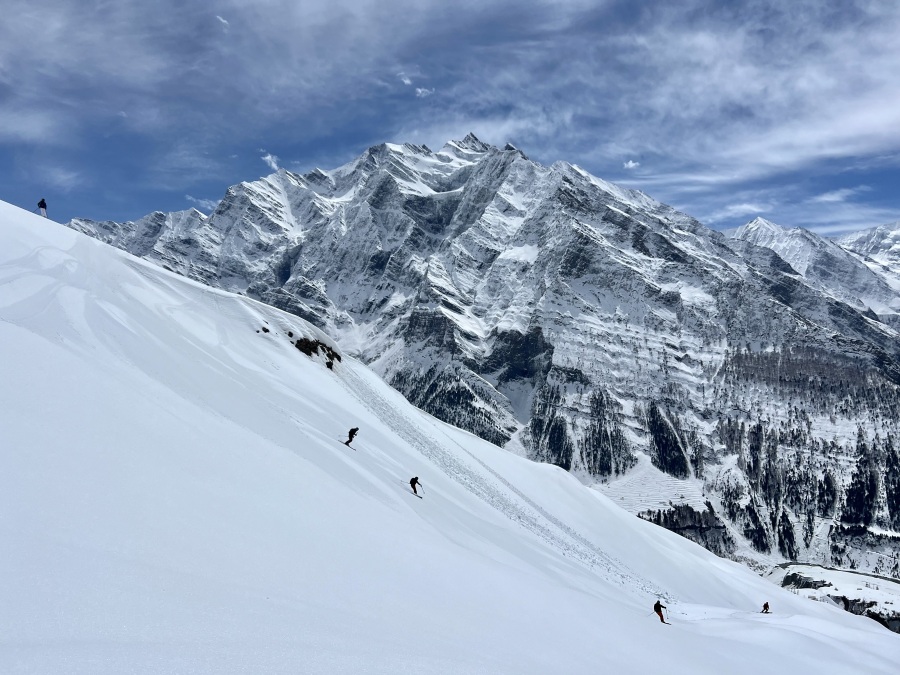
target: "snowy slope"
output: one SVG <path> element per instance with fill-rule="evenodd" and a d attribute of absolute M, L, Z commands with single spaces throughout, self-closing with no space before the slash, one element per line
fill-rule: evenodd
<path fill-rule="evenodd" d="M 302 320 L 248 299 L 202 286 L 5 204 L 0 204 L 0 343 L 3 349 L 0 408 L 4 447 L 0 469 L 0 526 L 3 536 L 0 671 L 7 673 L 395 673 L 406 670 L 435 673 L 637 673 L 664 663 L 667 673 L 894 672 L 900 639 L 870 620 L 792 595 L 675 535 L 637 519 L 556 467 L 531 463 L 419 412 L 363 366 L 345 356 L 329 371 L 322 356 L 307 357 L 291 344 L 297 337 L 330 342 Z M 657 594 L 667 599 L 673 626 L 664 627 L 648 613 Z M 423 479 L 425 499 L 414 498 L 405 482 L 414 474 Z M 339 443 L 349 426 L 362 428 L 353 451 Z M 772 617 L 756 613 L 764 599 L 778 608 Z"/>

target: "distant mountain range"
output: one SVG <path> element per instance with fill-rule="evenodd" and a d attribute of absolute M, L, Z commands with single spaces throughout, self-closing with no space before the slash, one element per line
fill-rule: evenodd
<path fill-rule="evenodd" d="M 74 219 L 69 226 L 191 278 L 261 300 L 313 322 L 426 412 L 518 453 L 562 467 L 622 502 L 629 509 L 723 554 L 759 567 L 788 559 L 832 564 L 900 577 L 900 440 L 896 437 L 900 404 L 900 259 L 893 257 L 900 224 L 833 241 L 758 219 L 726 235 L 637 191 L 610 184 L 567 162 L 539 165 L 514 147 L 495 148 L 470 135 L 435 152 L 425 146 L 381 144 L 341 168 L 298 175 L 285 170 L 229 188 L 213 212 L 156 213 L 127 224 Z"/>
<path fill-rule="evenodd" d="M 854 234 L 835 241 L 821 237 L 803 228 L 783 228 L 760 217 L 741 227 L 727 232 L 729 236 L 773 250 L 803 277 L 804 281 L 824 293 L 861 311 L 874 313 L 879 320 L 897 328 L 900 318 L 900 249 L 891 253 L 890 225 Z M 900 241 L 900 223 L 895 223 L 893 231 Z"/>

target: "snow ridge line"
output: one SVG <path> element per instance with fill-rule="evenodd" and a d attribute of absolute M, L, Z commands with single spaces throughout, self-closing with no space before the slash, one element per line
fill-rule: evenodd
<path fill-rule="evenodd" d="M 445 450 L 431 437 L 430 444 L 423 441 L 415 425 L 403 414 L 398 412 L 374 389 L 348 368 L 343 370 L 342 383 L 349 393 L 384 420 L 390 421 L 392 429 L 411 446 L 444 471 L 446 475 L 498 512 L 538 537 L 567 557 L 576 558 L 593 570 L 598 569 L 605 570 L 608 579 L 628 589 L 638 588 L 646 594 L 671 600 L 671 596 L 661 591 L 645 580 L 636 577 L 623 569 L 623 565 L 613 559 L 535 504 L 468 451 L 469 455 L 527 504 L 537 515 L 531 514 Z M 554 532 L 540 522 L 541 517 L 559 529 L 563 536 Z"/>

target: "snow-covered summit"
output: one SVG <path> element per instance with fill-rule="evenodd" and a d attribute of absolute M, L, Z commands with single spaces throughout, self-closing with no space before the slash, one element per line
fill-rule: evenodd
<path fill-rule="evenodd" d="M 0 671 L 10 673 L 341 673 L 551 673 L 642 672 L 660 667 L 675 673 L 748 675 L 761 672 L 893 673 L 900 653 L 900 639 L 877 624 L 827 605 L 797 597 L 671 533 L 639 520 L 557 468 L 532 463 L 421 413 L 346 352 L 327 369 L 328 350 L 342 349 L 306 321 L 255 301 L 194 282 L 0 202 L 0 340 L 4 355 L 0 397 L 4 450 L 0 455 L 0 522 L 3 537 Z M 649 609 L 662 596 L 672 626 L 662 626 Z M 424 484 L 424 500 L 412 495 L 407 482 L 415 474 Z M 341 443 L 350 425 L 361 429 L 352 450 Z M 758 613 L 766 600 L 775 614 Z"/>
<path fill-rule="evenodd" d="M 728 236 L 740 239 L 746 239 L 747 236 L 762 237 L 776 238 L 780 237 L 791 228 L 786 228 L 764 218 L 757 217 L 752 220 L 739 227 L 725 232 Z"/>

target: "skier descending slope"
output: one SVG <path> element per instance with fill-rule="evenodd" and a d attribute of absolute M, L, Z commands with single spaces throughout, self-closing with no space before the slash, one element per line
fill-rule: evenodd
<path fill-rule="evenodd" d="M 667 609 L 666 605 L 662 605 L 658 599 L 653 607 L 654 612 L 659 616 L 661 622 L 668 624 L 665 620 L 663 616 L 662 609 Z"/>
<path fill-rule="evenodd" d="M 349 430 L 348 434 L 349 438 L 343 443 L 349 447 L 350 447 L 350 443 L 353 441 L 359 430 L 359 428 L 354 427 Z"/>
<path fill-rule="evenodd" d="M 418 477 L 413 477 L 409 482 L 414 494 L 420 497 L 421 499 L 421 495 L 418 495 L 417 488 L 416 486 L 421 484 L 419 481 Z"/>

